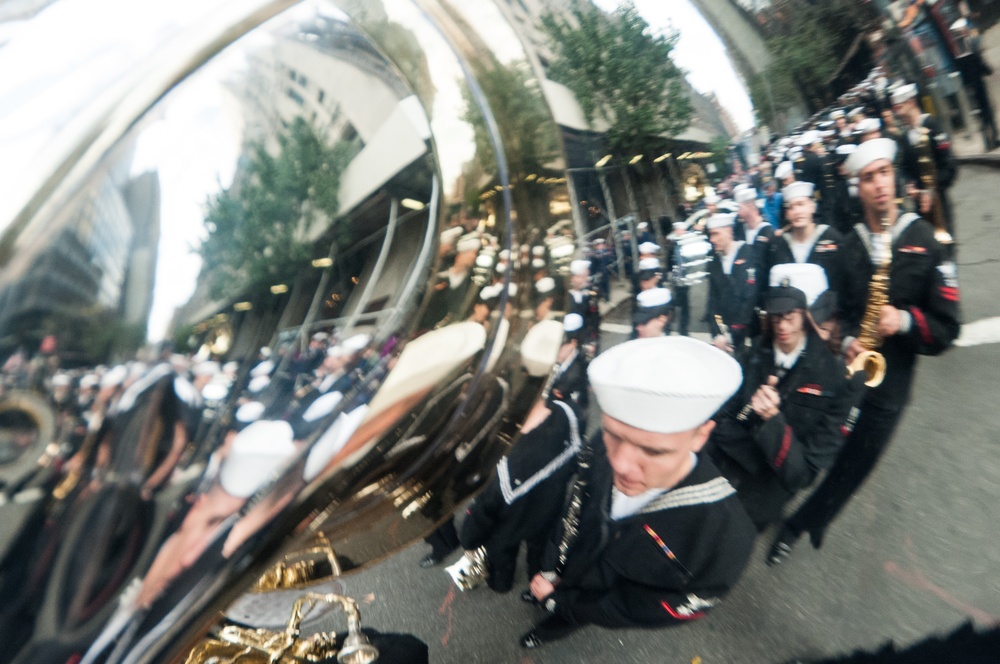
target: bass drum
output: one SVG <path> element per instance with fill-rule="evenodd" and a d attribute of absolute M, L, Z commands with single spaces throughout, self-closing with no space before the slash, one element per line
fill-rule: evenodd
<path fill-rule="evenodd" d="M 518 345 L 542 313 L 534 281 L 550 276 L 561 285 L 580 250 L 566 178 L 562 141 L 536 74 L 538 63 L 512 29 L 508 3 L 441 0 L 213 0 L 154 4 L 103 0 L 55 0 L 10 29 L 0 55 L 0 126 L 6 127 L 0 170 L 0 354 L 6 386 L 25 386 L 24 407 L 0 412 L 2 436 L 18 429 L 17 453 L 0 467 L 9 486 L 42 461 L 49 470 L 27 499 L 0 503 L 1 662 L 167 662 L 187 654 L 226 606 L 252 587 L 275 562 L 315 545 L 319 533 L 336 551 L 328 569 L 361 569 L 430 532 L 483 485 L 545 384 L 523 369 Z M 70 390 L 77 444 L 58 446 L 49 407 L 54 375 Z M 557 297 L 544 316 L 560 317 L 565 307 Z M 514 248 L 547 246 L 531 256 Z"/>

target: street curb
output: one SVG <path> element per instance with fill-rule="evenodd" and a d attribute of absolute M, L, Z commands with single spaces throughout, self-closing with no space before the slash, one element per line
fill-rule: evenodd
<path fill-rule="evenodd" d="M 956 157 L 956 161 L 961 165 L 975 165 L 986 166 L 996 168 L 1000 168 L 1000 155 L 988 154 L 982 154 L 963 157 Z"/>

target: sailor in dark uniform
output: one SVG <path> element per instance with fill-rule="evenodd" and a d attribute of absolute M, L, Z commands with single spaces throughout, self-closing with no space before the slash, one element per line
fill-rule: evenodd
<path fill-rule="evenodd" d="M 825 530 L 868 476 L 887 447 L 908 403 L 918 355 L 938 355 L 950 346 L 959 333 L 959 294 L 955 264 L 947 260 L 944 249 L 936 242 L 932 226 L 914 213 L 901 214 L 896 201 L 896 184 L 893 163 L 897 145 L 890 139 L 878 139 L 864 143 L 847 160 L 848 171 L 859 177 L 859 194 L 865 214 L 865 225 L 859 224 L 845 240 L 844 251 L 850 277 L 842 306 L 845 360 L 849 363 L 866 347 L 858 340 L 874 288 L 872 277 L 880 270 L 888 275 L 887 303 L 873 311 L 878 320 L 874 330 L 887 366 L 883 383 L 864 392 L 858 419 L 828 475 L 806 502 L 785 523 L 772 545 L 768 560 L 773 565 L 786 559 L 800 534 L 808 531 L 814 548 L 821 546 Z"/>
<path fill-rule="evenodd" d="M 652 338 L 664 336 L 671 312 L 671 302 L 672 298 L 670 290 L 663 288 L 654 288 L 638 293 L 633 311 L 633 327 L 637 338 Z"/>
<path fill-rule="evenodd" d="M 565 337 L 556 358 L 556 366 L 550 391 L 555 399 L 572 404 L 584 423 L 581 429 L 585 429 L 586 417 L 589 401 L 587 374 L 588 359 L 582 348 L 581 342 L 587 338 L 588 332 L 584 324 L 584 320 L 578 313 L 568 313 L 563 322 Z"/>
<path fill-rule="evenodd" d="M 843 296 L 846 276 L 841 253 L 843 238 L 839 232 L 825 224 L 817 224 L 814 215 L 816 210 L 812 183 L 797 182 L 784 188 L 783 193 L 787 221 L 789 225 L 780 236 L 770 243 L 766 270 L 770 270 L 771 266 L 783 263 L 815 263 L 824 269 L 832 291 L 839 297 Z"/>
<path fill-rule="evenodd" d="M 599 349 L 601 316 L 599 306 L 599 294 L 591 288 L 590 277 L 590 260 L 573 260 L 570 264 L 570 287 L 567 292 L 568 296 L 566 309 L 567 313 L 574 313 L 580 315 L 583 320 L 583 330 L 578 337 L 581 346 L 588 358 L 593 358 L 597 353 Z"/>
<path fill-rule="evenodd" d="M 678 331 L 681 336 L 688 336 L 689 332 L 690 312 L 689 293 L 690 287 L 684 278 L 683 269 L 684 259 L 680 239 L 687 234 L 687 225 L 683 222 L 674 222 L 672 233 L 667 237 L 668 249 L 668 269 L 672 277 L 673 294 L 672 299 L 676 315 L 668 320 L 665 332 L 669 337 L 674 317 L 678 320 Z"/>
<path fill-rule="evenodd" d="M 820 319 L 832 313 L 825 272 L 817 264 L 777 264 L 770 272 L 770 286 L 764 301 L 770 324 L 767 337 L 744 362 L 744 386 L 716 418 L 717 425 L 706 448 L 722 473 L 735 487 L 748 513 L 759 529 L 781 518 L 783 505 L 799 490 L 809 485 L 820 471 L 831 466 L 843 441 L 841 425 L 846 419 L 851 405 L 845 382 L 843 365 L 827 347 L 812 316 L 811 305 L 823 308 Z"/>
<path fill-rule="evenodd" d="M 605 627 L 665 627 L 701 618 L 737 583 L 753 547 L 754 529 L 732 488 L 706 456 L 698 454 L 714 427 L 711 416 L 737 389 L 742 379 L 738 363 L 714 347 L 686 336 L 629 341 L 606 351 L 591 363 L 590 380 L 603 413 L 602 429 L 581 452 L 578 478 L 571 488 L 569 506 L 551 540 L 540 571 L 531 581 L 531 594 L 550 615 L 521 638 L 522 647 L 535 648 L 591 623 Z"/>
<path fill-rule="evenodd" d="M 951 139 L 938 119 L 929 114 L 923 113 L 917 102 L 917 89 L 914 83 L 898 87 L 892 94 L 893 109 L 903 123 L 903 132 L 901 164 L 903 175 L 918 203 L 916 211 L 933 224 L 935 215 L 940 207 L 941 220 L 948 233 L 955 237 L 954 221 L 948 191 L 957 176 L 957 164 L 951 149 Z"/>
<path fill-rule="evenodd" d="M 757 190 L 751 187 L 746 187 L 736 191 L 735 200 L 739 205 L 738 214 L 743 225 L 745 242 L 753 248 L 754 258 L 759 268 L 763 267 L 766 261 L 767 249 L 774 236 L 775 229 L 762 215 L 760 209 L 757 205 Z"/>
<path fill-rule="evenodd" d="M 747 339 L 753 332 L 758 294 L 758 267 L 754 261 L 752 248 L 744 243 L 733 239 L 734 214 L 716 214 L 708 221 L 708 235 L 715 251 L 713 259 L 708 265 L 709 279 L 708 303 L 706 311 L 709 329 L 714 344 L 721 349 L 734 353 L 737 358 L 742 357 Z"/>

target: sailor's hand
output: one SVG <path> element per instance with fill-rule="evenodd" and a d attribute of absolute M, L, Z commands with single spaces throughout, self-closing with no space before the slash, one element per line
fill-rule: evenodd
<path fill-rule="evenodd" d="M 883 337 L 889 337 L 898 333 L 901 328 L 901 317 L 900 310 L 890 305 L 883 305 L 881 309 L 879 323 L 877 329 L 879 335 Z"/>
<path fill-rule="evenodd" d="M 733 350 L 733 347 L 727 335 L 720 334 L 715 336 L 712 343 L 718 348 L 728 353 L 732 354 Z"/>
<path fill-rule="evenodd" d="M 555 589 L 555 585 L 546 579 L 539 573 L 532 578 L 530 585 L 530 590 L 535 599 L 540 602 L 553 593 Z"/>

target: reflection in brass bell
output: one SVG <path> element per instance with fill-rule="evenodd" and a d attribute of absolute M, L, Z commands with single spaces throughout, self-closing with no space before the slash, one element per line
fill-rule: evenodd
<path fill-rule="evenodd" d="M 287 554 L 284 558 L 264 573 L 253 588 L 254 592 L 261 592 L 299 588 L 332 577 L 340 576 L 341 568 L 335 552 L 325 534 L 319 532 L 316 536 L 316 546 Z"/>
<path fill-rule="evenodd" d="M 216 636 L 207 638 L 189 653 L 184 664 L 219 664 L 236 661 L 252 664 L 300 664 L 304 662 L 320 662 L 335 658 L 342 664 L 369 664 L 378 660 L 379 652 L 361 631 L 360 618 L 355 599 L 335 594 L 307 593 L 298 598 L 293 606 L 287 627 L 280 632 L 261 628 L 253 629 L 228 624 Z M 303 619 L 318 602 L 340 605 L 347 617 L 349 631 L 341 647 L 337 648 L 336 635 L 332 633 L 317 633 L 304 638 L 300 634 L 300 625 Z"/>

